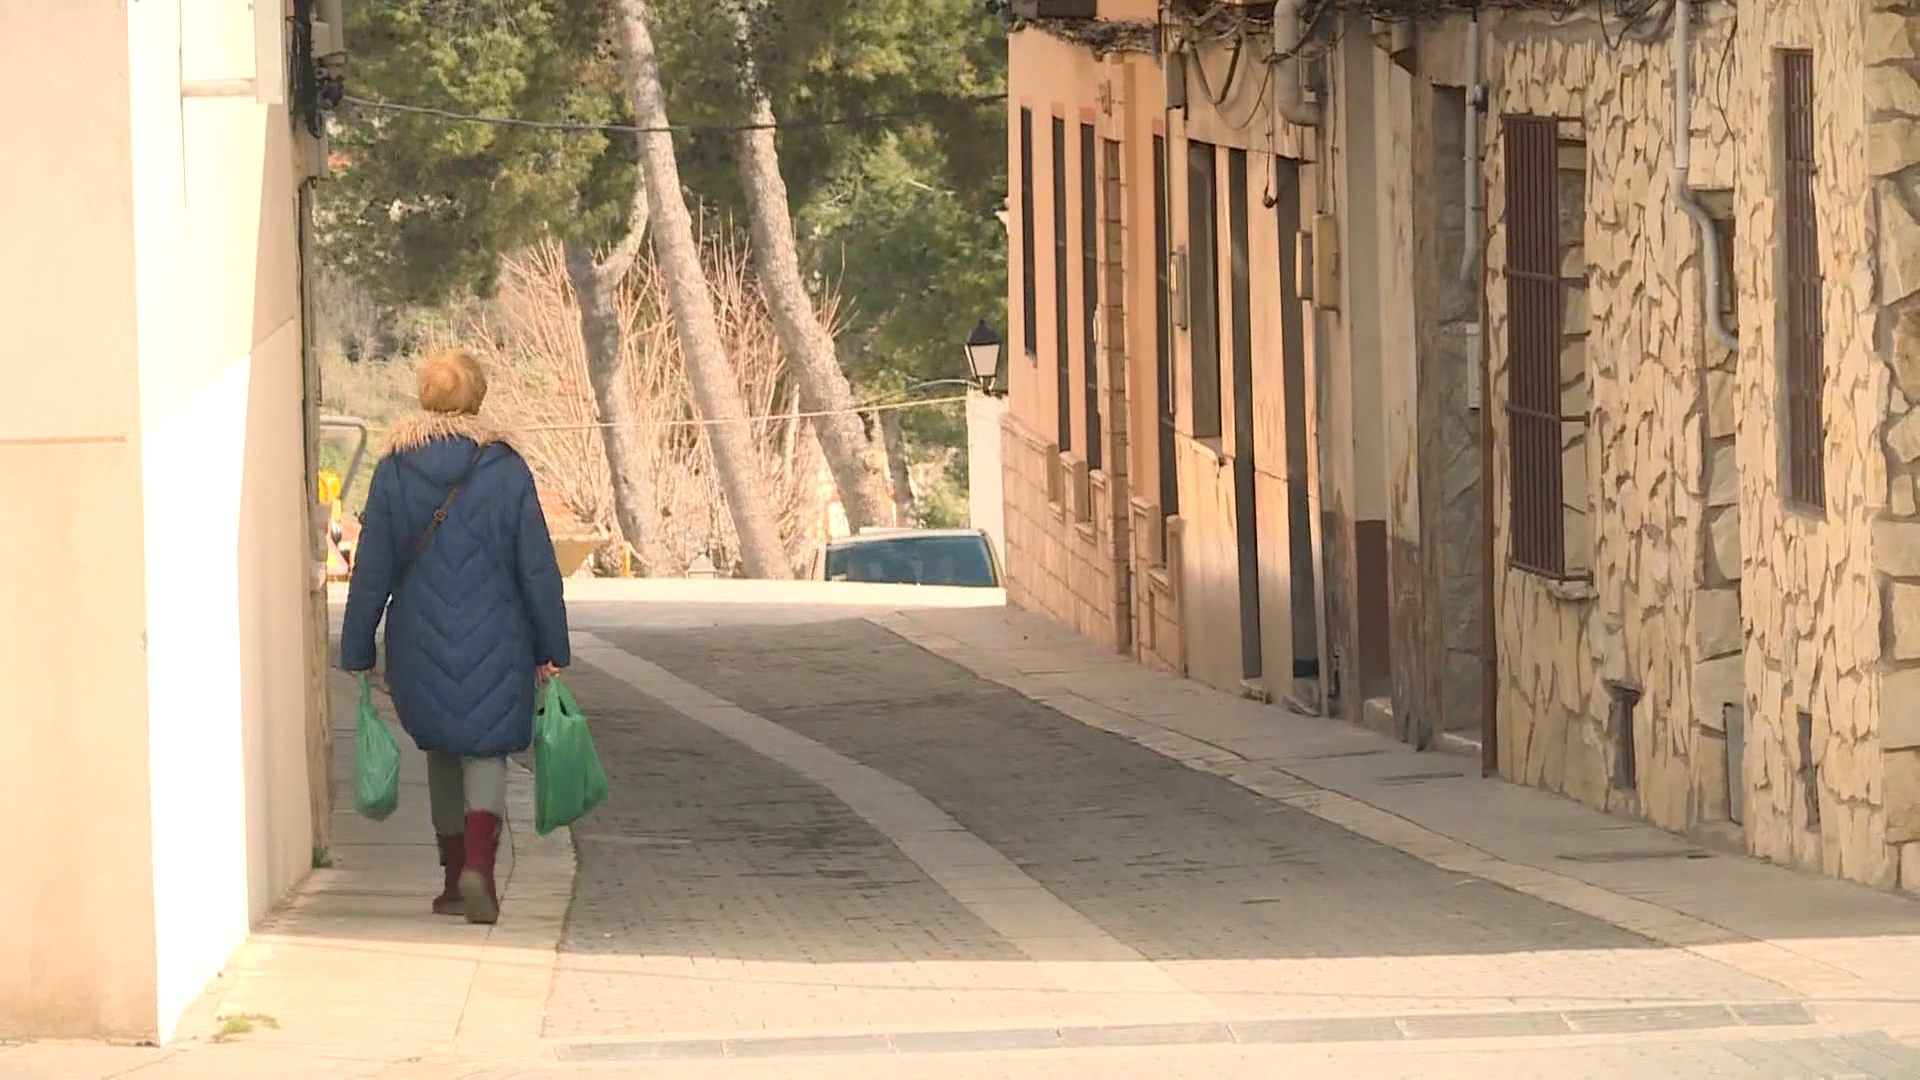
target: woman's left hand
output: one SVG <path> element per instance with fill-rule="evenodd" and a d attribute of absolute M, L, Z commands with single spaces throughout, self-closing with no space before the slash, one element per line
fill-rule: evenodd
<path fill-rule="evenodd" d="M 558 675 L 560 668 L 551 662 L 539 664 L 536 673 L 537 678 L 540 682 L 544 682 Z"/>

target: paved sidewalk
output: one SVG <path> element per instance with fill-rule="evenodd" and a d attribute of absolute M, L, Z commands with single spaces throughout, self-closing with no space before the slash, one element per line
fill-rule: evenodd
<path fill-rule="evenodd" d="M 315 870 L 285 904 L 267 917 L 184 1019 L 174 1042 L 164 1048 L 39 1043 L 0 1049 L 0 1076 L 10 1080 L 83 1080 L 127 1076 L 140 1080 L 219 1080 L 223 1078 L 435 1080 L 472 1075 L 482 1063 L 537 1064 L 554 1060 L 539 1038 L 555 955 L 572 884 L 573 854 L 566 829 L 543 838 L 533 835 L 532 776 L 516 765 L 509 775 L 509 832 L 501 848 L 502 920 L 491 929 L 429 912 L 428 902 L 441 885 L 425 786 L 425 758 L 403 734 L 400 808 L 385 822 L 373 823 L 352 810 L 351 774 L 358 691 L 353 680 L 335 671 L 331 680 L 336 805 L 329 865 Z"/>
<path fill-rule="evenodd" d="M 1547 792 L 1479 778 L 1478 762 L 1421 752 L 1354 726 L 1242 700 L 1147 670 L 1040 618 L 1010 608 L 898 612 L 871 619 L 933 653 L 1076 719 L 1441 867 L 1508 887 L 1788 988 L 1831 1018 L 1879 1026 L 1910 1042 L 1920 1036 L 1920 902 L 1740 857 L 1712 853 L 1653 827 L 1609 816 Z"/>

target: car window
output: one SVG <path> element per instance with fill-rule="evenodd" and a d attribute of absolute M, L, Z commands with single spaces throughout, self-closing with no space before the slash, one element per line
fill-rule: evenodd
<path fill-rule="evenodd" d="M 905 536 L 836 546 L 827 550 L 825 578 L 858 582 L 983 587 L 997 586 L 988 547 L 981 536 Z"/>

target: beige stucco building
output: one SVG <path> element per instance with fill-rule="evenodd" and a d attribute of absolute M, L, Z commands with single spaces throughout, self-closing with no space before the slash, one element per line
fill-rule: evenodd
<path fill-rule="evenodd" d="M 287 20 L 238 0 L 67 0 L 0 4 L 0 86 L 16 104 L 0 122 L 0 247 L 0 359 L 8 386 L 0 405 L 0 683 L 10 688 L 0 783 L 0 1035 L 163 1039 L 260 917 L 310 868 L 327 797 L 308 770 L 326 730 L 314 688 L 324 637 L 306 431 L 298 209 L 312 148 L 288 112 Z"/>
<path fill-rule="evenodd" d="M 1920 890 L 1920 411 L 1920 98 L 1920 6 L 1901 0 L 1654 1 L 1636 21 L 1590 10 L 1435 4 L 1418 21 L 1368 18 L 1362 5 L 1031 1 L 1011 31 L 1009 405 L 1003 433 L 1010 596 L 1147 661 L 1253 697 L 1291 697 L 1425 746 L 1474 743 L 1503 777 L 1853 881 Z"/>

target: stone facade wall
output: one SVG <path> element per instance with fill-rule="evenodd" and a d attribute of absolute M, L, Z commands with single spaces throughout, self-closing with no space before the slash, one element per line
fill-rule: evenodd
<path fill-rule="evenodd" d="M 1865 28 L 1864 92 L 1868 109 L 1867 154 L 1876 219 L 1877 343 L 1891 367 L 1883 440 L 1889 477 L 1887 506 L 1874 534 L 1874 557 L 1884 591 L 1883 683 L 1879 721 L 1887 842 L 1898 846 L 1898 880 L 1907 890 L 1920 893 L 1920 489 L 1920 329 L 1920 5 L 1902 0 L 1878 0 Z"/>
<path fill-rule="evenodd" d="M 1431 241 L 1419 257 L 1433 281 L 1418 294 L 1432 296 L 1421 338 L 1421 515 L 1430 607 L 1429 663 L 1437 666 L 1436 730 L 1479 736 L 1482 726 L 1481 652 L 1485 633 L 1480 437 L 1481 413 L 1472 400 L 1477 354 L 1470 354 L 1471 327 L 1478 321 L 1477 296 L 1459 270 L 1467 246 L 1466 211 L 1461 186 L 1466 96 L 1460 88 L 1435 87 L 1428 100 L 1430 177 L 1424 184 Z"/>
<path fill-rule="evenodd" d="M 1735 405 L 1738 445 L 1742 614 L 1746 629 L 1745 829 L 1755 853 L 1871 884 L 1894 884 L 1898 857 L 1885 844 L 1885 813 L 1877 734 L 1879 715 L 1880 606 L 1872 559 L 1873 520 L 1887 504 L 1886 462 L 1872 443 L 1886 413 L 1888 378 L 1873 341 L 1872 227 L 1863 103 L 1865 4 L 1812 5 L 1790 0 L 1743 5 L 1733 50 L 1740 63 L 1726 106 L 1743 138 L 1734 146 L 1735 269 L 1742 315 Z M 1817 515 L 1790 506 L 1784 496 L 1780 261 L 1781 235 L 1778 47 L 1813 50 L 1817 213 L 1822 275 L 1826 512 Z"/>
<path fill-rule="evenodd" d="M 1920 462 L 1920 419 L 1907 423 L 1910 396 L 1894 385 L 1903 362 L 1920 369 L 1920 175 L 1920 86 L 1905 0 L 1852 4 L 1768 1 L 1698 6 L 1693 55 L 1692 186 L 1726 222 L 1739 350 L 1722 349 L 1704 323 L 1699 233 L 1673 202 L 1671 43 L 1603 32 L 1591 19 L 1513 14 L 1493 24 L 1488 55 L 1493 117 L 1509 112 L 1577 117 L 1587 129 L 1586 270 L 1589 485 L 1582 501 L 1568 476 L 1568 502 L 1591 513 L 1590 582 L 1555 582 L 1507 568 L 1498 592 L 1502 766 L 1508 776 L 1680 830 L 1727 820 L 1736 802 L 1750 849 L 1765 857 L 1884 887 L 1899 882 L 1901 862 L 1920 863 L 1920 737 L 1903 747 L 1898 705 L 1882 717 L 1881 674 L 1907 678 L 1920 652 L 1920 499 L 1908 470 Z M 1811 48 L 1815 65 L 1815 200 L 1821 249 L 1826 503 L 1824 513 L 1792 507 L 1784 493 L 1778 48 Z M 1489 344 L 1494 372 L 1497 490 L 1511 478 L 1504 404 L 1509 322 L 1504 287 L 1504 197 L 1498 125 L 1489 134 Z M 1621 784 L 1621 716 L 1631 716 L 1635 784 Z M 1496 504 L 1496 542 L 1504 553 L 1512 535 L 1504 496 Z M 1728 768 L 1728 720 L 1737 724 L 1745 749 Z M 1901 619 L 1909 586 L 1916 599 L 1910 626 Z M 1617 709 L 1613 686 L 1635 704 Z"/>
<path fill-rule="evenodd" d="M 1404 189 L 1381 201 L 1410 217 L 1412 253 L 1404 272 L 1411 287 L 1380 289 L 1383 298 L 1406 294 L 1430 299 L 1413 307 L 1414 340 L 1402 366 L 1384 379 L 1390 436 L 1388 458 L 1393 695 L 1391 733 L 1419 745 L 1428 745 L 1440 731 L 1478 735 L 1482 728 L 1481 657 L 1484 624 L 1480 436 L 1480 412 L 1469 399 L 1478 372 L 1471 371 L 1469 343 L 1478 314 L 1476 293 L 1461 268 L 1468 241 L 1463 179 L 1467 98 L 1462 88 L 1415 79 L 1408 105 L 1412 142 Z"/>
<path fill-rule="evenodd" d="M 1491 93 L 1487 147 L 1489 404 L 1495 433 L 1495 538 L 1502 568 L 1496 591 L 1496 637 L 1500 659 L 1500 759 L 1506 776 L 1607 808 L 1644 814 L 1669 829 L 1690 826 L 1694 746 L 1690 628 L 1704 514 L 1701 488 L 1703 400 L 1695 245 L 1690 225 L 1671 202 L 1672 69 L 1664 43 L 1609 43 L 1594 20 L 1516 14 L 1489 24 L 1487 77 Z M 1551 580 L 1504 565 L 1512 543 L 1507 377 L 1510 321 L 1506 293 L 1506 196 L 1500 116 L 1509 112 L 1562 117 L 1562 149 L 1563 276 L 1568 280 L 1562 378 L 1564 413 L 1588 419 L 1562 428 L 1568 570 L 1587 571 L 1589 580 Z M 1634 785 L 1622 786 L 1611 686 L 1638 693 L 1632 737 Z M 1724 46 L 1724 27 L 1702 29 L 1695 56 L 1716 57 Z M 1711 104 L 1700 104 L 1695 114 L 1718 122 Z"/>

